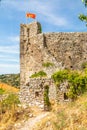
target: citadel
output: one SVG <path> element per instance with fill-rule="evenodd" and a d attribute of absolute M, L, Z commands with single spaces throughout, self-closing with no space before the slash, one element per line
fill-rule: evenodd
<path fill-rule="evenodd" d="M 20 92 L 20 100 L 24 103 L 26 103 L 30 105 L 35 105 L 39 106 L 44 104 L 43 98 L 44 94 L 43 96 L 45 86 L 48 85 L 49 87 L 49 99 L 52 100 L 60 102 L 63 102 L 69 99 L 66 98 L 66 93 L 68 90 L 67 86 L 67 82 L 63 84 L 60 85 L 60 89 L 58 90 L 57 90 L 53 80 L 52 81 L 51 75 L 55 72 L 59 70 L 65 69 L 69 69 L 76 70 L 81 69 L 81 67 L 82 63 L 87 62 L 87 33 L 85 32 L 71 32 L 67 33 L 62 32 L 54 33 L 42 33 L 41 30 L 41 24 L 38 22 L 33 22 L 29 24 L 21 24 L 20 27 L 20 85 L 21 83 Z M 46 77 L 30 78 L 33 74 L 40 72 L 41 71 L 42 71 L 46 73 L 47 75 Z M 47 67 L 43 65 L 47 63 L 48 63 L 52 64 L 48 67 Z"/>

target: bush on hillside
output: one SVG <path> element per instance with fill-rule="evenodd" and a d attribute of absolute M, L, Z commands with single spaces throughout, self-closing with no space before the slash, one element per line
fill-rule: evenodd
<path fill-rule="evenodd" d="M 0 82 L 2 82 L 15 87 L 19 88 L 20 84 L 20 74 L 8 74 L 4 75 L 0 75 Z"/>

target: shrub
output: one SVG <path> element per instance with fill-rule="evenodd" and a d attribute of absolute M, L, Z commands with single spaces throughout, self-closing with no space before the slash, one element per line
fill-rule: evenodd
<path fill-rule="evenodd" d="M 55 72 L 52 76 L 52 77 L 56 84 L 64 82 L 66 79 L 68 81 L 69 85 L 69 90 L 67 94 L 67 96 L 72 99 L 78 98 L 76 97 L 80 95 L 83 93 L 87 90 L 87 75 L 85 72 L 84 74 L 80 73 L 77 71 L 62 70 L 61 71 Z"/>
<path fill-rule="evenodd" d="M 53 78 L 55 82 L 62 82 L 68 78 L 68 72 L 69 74 L 68 70 L 61 70 L 56 72 L 52 75 L 52 79 Z"/>
<path fill-rule="evenodd" d="M 39 72 L 31 75 L 30 78 L 40 77 L 44 77 L 48 75 L 43 71 L 39 71 Z"/>
<path fill-rule="evenodd" d="M 0 95 L 4 94 L 5 92 L 5 90 L 1 88 L 0 89 Z"/>
<path fill-rule="evenodd" d="M 17 95 L 12 93 L 13 94 L 9 94 L 7 98 L 2 101 L 2 107 L 6 108 L 4 109 L 9 109 L 13 107 L 15 110 L 15 106 L 20 103 L 19 99 Z"/>

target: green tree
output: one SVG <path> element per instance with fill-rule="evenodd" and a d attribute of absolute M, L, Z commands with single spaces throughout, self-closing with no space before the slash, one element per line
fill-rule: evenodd
<path fill-rule="evenodd" d="M 83 14 L 80 14 L 79 17 L 80 20 L 85 22 L 87 27 L 87 15 Z M 82 0 L 83 3 L 86 8 L 87 6 L 87 0 Z"/>

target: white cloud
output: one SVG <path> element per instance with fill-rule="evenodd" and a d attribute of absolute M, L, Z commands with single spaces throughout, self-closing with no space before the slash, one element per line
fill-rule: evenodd
<path fill-rule="evenodd" d="M 7 46 L 0 46 L 0 53 L 6 53 L 15 54 L 19 54 L 19 46 L 17 45 L 11 45 Z"/>
<path fill-rule="evenodd" d="M 14 62 L 19 63 L 19 62 L 18 58 L 13 58 L 15 57 L 11 58 L 8 58 L 10 57 L 6 58 L 5 55 L 3 59 L 3 57 L 0 57 L 0 62 L 6 62 L 6 61 L 10 62 Z"/>
<path fill-rule="evenodd" d="M 45 13 L 45 17 L 47 17 L 43 20 L 57 26 L 66 26 L 70 24 L 68 22 L 67 19 L 64 18 L 64 17 L 52 14 L 53 13 L 49 14 L 51 13 Z"/>
<path fill-rule="evenodd" d="M 53 25 L 60 26 L 68 26 L 69 24 L 69 23 L 68 19 L 63 17 L 62 14 L 61 10 L 60 12 L 61 7 L 60 4 L 60 0 L 55 0 L 50 2 L 45 0 L 43 1 L 44 0 L 40 1 L 35 0 L 31 1 L 27 0 L 26 1 L 20 0 L 22 1 L 17 1 L 13 0 L 13 1 L 8 0 L 7 2 L 6 0 L 6 4 L 4 1 L 4 5 L 5 3 L 7 7 L 8 6 L 10 9 L 14 9 L 23 13 L 27 13 L 25 12 L 29 11 L 33 12 L 37 14 L 37 18 L 39 21 L 39 17 L 42 21 L 46 21 L 44 22 L 49 23 Z M 56 11 L 53 10 L 57 9 L 56 10 Z"/>
<path fill-rule="evenodd" d="M 12 37 L 8 37 L 9 42 L 14 42 L 19 43 L 19 36 L 10 36 Z"/>
<path fill-rule="evenodd" d="M 19 65 L 17 64 L 0 64 L 0 74 L 6 74 L 19 73 Z"/>
<path fill-rule="evenodd" d="M 11 43 L 12 45 L 12 43 L 16 44 L 14 43 L 18 44 L 19 44 L 20 39 L 19 36 L 7 36 L 9 37 L 5 36 L 4 38 L 0 37 L 0 43 L 5 43 L 6 41 L 6 44 Z"/>
<path fill-rule="evenodd" d="M 20 66 L 17 64 L 2 64 L 4 63 L 0 64 L 0 67 L 2 68 L 6 67 L 4 68 L 18 68 Z"/>
<path fill-rule="evenodd" d="M 19 65 L 20 67 L 19 62 L 19 51 L 18 47 L 19 49 L 18 45 L 14 45 L 12 46 L 0 46 L 0 74 L 4 74 L 17 73 L 19 72 Z"/>

